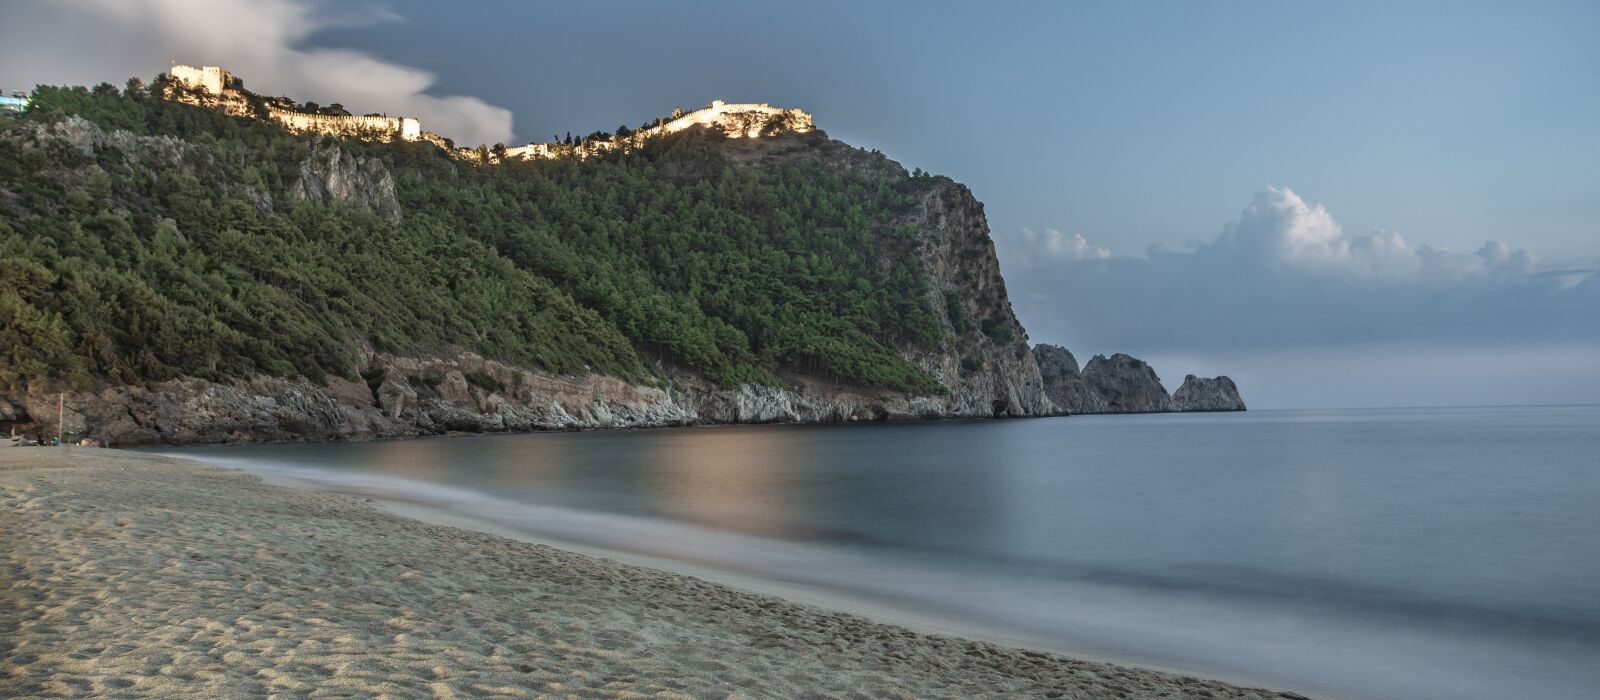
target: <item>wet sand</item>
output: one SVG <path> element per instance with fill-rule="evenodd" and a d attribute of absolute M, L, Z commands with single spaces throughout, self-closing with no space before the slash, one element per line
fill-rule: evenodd
<path fill-rule="evenodd" d="M 1206 698 L 1292 698 L 1300 696 L 915 631 L 654 569 L 490 534 L 409 519 L 363 499 L 266 483 L 254 475 L 176 459 L 113 450 L 5 448 L 0 457 L 0 696 L 318 697 L 875 698 L 924 697 Z"/>

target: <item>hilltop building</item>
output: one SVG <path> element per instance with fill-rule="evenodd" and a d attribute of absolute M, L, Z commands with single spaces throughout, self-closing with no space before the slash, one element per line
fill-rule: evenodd
<path fill-rule="evenodd" d="M 379 140 L 428 141 L 448 150 L 449 144 L 436 134 L 422 130 L 419 120 L 413 117 L 359 116 L 305 112 L 285 98 L 261 98 L 245 91 L 241 80 L 220 66 L 173 65 L 167 73 L 182 90 L 168 90 L 167 97 L 181 102 L 219 109 L 234 116 L 270 118 L 290 131 Z M 614 136 L 581 139 L 573 143 L 535 143 L 492 151 L 481 147 L 455 149 L 452 154 L 461 159 L 492 162 L 513 159 L 585 158 L 607 152 L 634 150 L 650 139 L 696 127 L 714 128 L 730 138 L 753 138 L 784 133 L 804 133 L 814 130 L 813 115 L 798 109 L 784 109 L 764 103 L 731 104 L 718 100 L 687 115 L 675 109 L 671 120 L 658 120 L 655 125 L 630 132 L 622 130 Z"/>
<path fill-rule="evenodd" d="M 173 65 L 169 71 L 171 77 L 194 89 L 220 97 L 228 90 L 242 90 L 242 81 L 237 80 L 229 71 L 217 66 L 208 66 L 196 67 L 184 65 Z"/>
<path fill-rule="evenodd" d="M 651 138 L 679 132 L 692 127 L 701 126 L 720 130 L 729 138 L 752 138 L 780 133 L 805 133 L 814 129 L 813 115 L 798 109 L 777 108 L 765 103 L 731 104 L 716 100 L 702 109 L 687 114 L 675 109 L 673 120 L 626 134 L 604 139 L 587 139 L 577 143 L 535 143 L 505 149 L 505 158 L 540 159 L 571 157 L 583 158 L 606 152 L 636 148 Z"/>
<path fill-rule="evenodd" d="M 267 116 L 291 131 L 390 140 L 396 139 L 413 141 L 425 138 L 418 119 L 412 117 L 362 116 L 321 114 L 298 111 L 288 104 L 269 104 L 265 105 Z M 168 75 L 181 84 L 200 94 L 198 102 L 205 106 L 215 106 L 238 116 L 250 116 L 251 109 L 243 91 L 243 83 L 224 68 L 216 66 L 200 66 L 174 65 Z M 180 93 L 172 96 L 180 101 L 197 102 Z"/>

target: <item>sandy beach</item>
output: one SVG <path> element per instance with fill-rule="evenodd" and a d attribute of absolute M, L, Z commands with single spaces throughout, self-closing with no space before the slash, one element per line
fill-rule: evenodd
<path fill-rule="evenodd" d="M 487 534 L 407 519 L 359 498 L 268 484 L 256 476 L 188 461 L 112 450 L 24 448 L 0 450 L 0 696 L 313 697 L 897 698 L 906 697 L 1193 698 L 1291 698 L 1295 695 L 923 633 L 670 573 Z"/>

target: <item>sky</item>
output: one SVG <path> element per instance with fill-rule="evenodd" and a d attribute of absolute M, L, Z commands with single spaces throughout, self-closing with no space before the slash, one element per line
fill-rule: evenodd
<path fill-rule="evenodd" d="M 832 136 L 965 183 L 983 201 L 1015 309 L 1034 341 L 1066 345 L 1080 357 L 1126 351 L 1150 360 L 1172 390 L 1187 373 L 1232 375 L 1253 408 L 1595 402 L 1600 394 L 1600 46 L 1600 3 L 1310 2 L 853 3 L 573 2 L 442 3 L 401 0 L 331 4 L 305 0 L 0 0 L 8 41 L 0 46 L 0 88 L 151 77 L 173 62 L 226 65 L 257 91 L 422 118 L 425 127 L 465 143 L 519 143 L 631 124 L 717 99 L 802 107 Z"/>

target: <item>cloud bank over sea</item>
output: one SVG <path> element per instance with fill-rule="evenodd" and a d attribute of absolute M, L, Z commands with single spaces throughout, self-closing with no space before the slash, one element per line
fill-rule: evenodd
<path fill-rule="evenodd" d="M 1395 231 L 1348 232 L 1326 208 L 1285 187 L 1268 187 L 1260 192 L 1212 239 L 1149 247 L 1142 255 L 1113 255 L 1088 236 L 1050 231 L 995 236 L 1016 308 L 1035 341 L 1060 342 L 1085 354 L 1122 350 L 1154 356 L 1186 356 L 1202 370 L 1247 371 L 1246 362 L 1292 371 L 1292 367 L 1323 366 L 1310 360 L 1347 347 L 1347 355 L 1389 355 L 1389 362 L 1448 365 L 1456 369 L 1507 370 L 1536 356 L 1544 370 L 1580 372 L 1591 384 L 1599 367 L 1582 352 L 1552 350 L 1600 346 L 1600 278 L 1592 261 L 1554 265 L 1498 239 L 1466 252 L 1412 241 Z"/>

